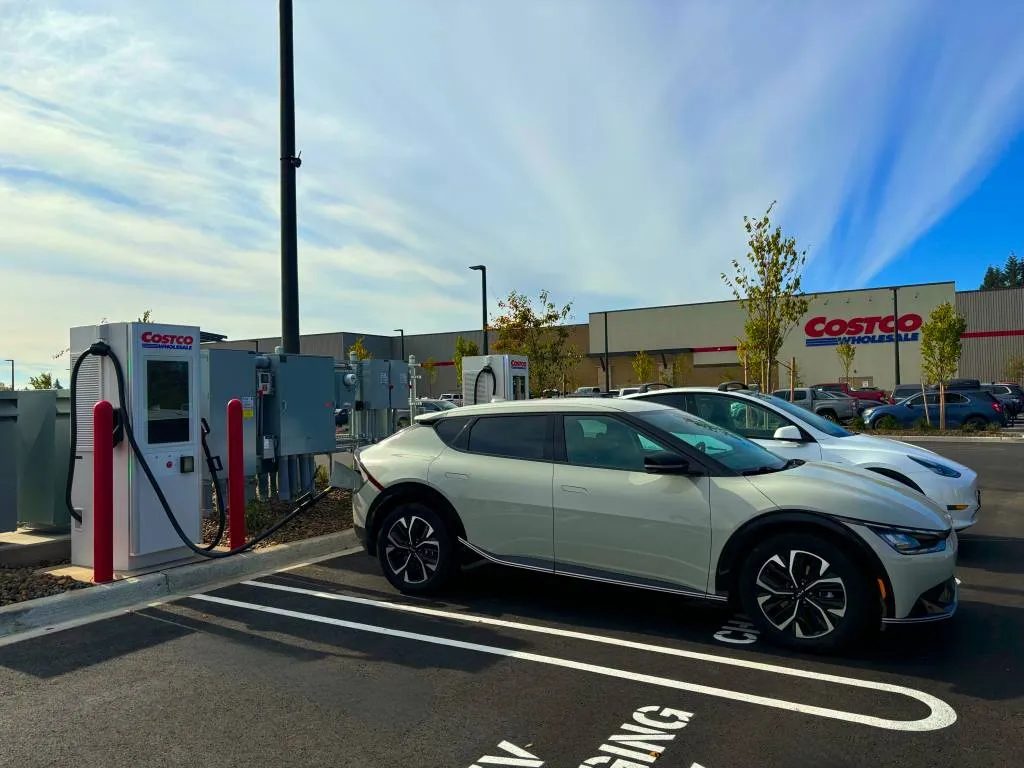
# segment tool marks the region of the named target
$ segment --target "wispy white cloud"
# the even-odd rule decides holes
[[[544,287],[577,302],[578,315],[612,305],[708,300],[726,295],[717,274],[744,249],[742,215],[757,215],[775,198],[782,223],[811,249],[811,273],[819,289],[864,283],[902,253],[967,195],[1024,122],[1024,55],[1015,36],[1024,21],[1024,5],[982,1],[969,7],[914,0],[855,4],[509,2],[384,0],[296,3],[297,138],[304,162],[298,174],[303,331],[462,328],[477,324],[477,282],[468,264],[487,262],[493,294]],[[26,372],[53,365],[47,355],[64,345],[68,326],[133,316],[150,307],[162,319],[194,323],[231,335],[272,335],[279,327],[279,226],[276,4],[240,0],[133,3],[126,0],[0,1],[0,323],[19,329],[0,353],[21,360]]]

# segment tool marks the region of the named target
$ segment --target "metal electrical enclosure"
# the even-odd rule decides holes
[[[494,402],[505,400],[520,400],[529,399],[529,370],[527,357],[514,355],[463,356],[462,364],[463,405]]]
[[[70,518],[65,501],[70,433],[70,390],[39,390],[19,392],[18,419],[20,442],[18,454],[18,511],[19,525],[36,530],[65,531],[69,529]]]
[[[14,531],[17,527],[17,495],[18,415],[18,396],[16,392],[0,392],[0,533]]]
[[[276,438],[278,456],[298,456],[333,452],[336,446],[334,374],[335,358],[328,356],[274,354],[267,355],[274,381],[274,394],[262,399],[266,419],[262,429],[264,434]],[[273,458],[264,454],[263,459]]]
[[[242,402],[243,416],[244,471],[247,478],[257,474],[257,448],[258,436],[257,421],[260,414],[260,404],[257,398],[257,354],[251,351],[213,348],[201,350],[202,414],[211,429],[206,441],[212,456],[219,457],[224,470],[220,474],[221,480],[226,480],[227,464],[227,431],[226,410],[228,401],[237,398]],[[203,465],[204,479],[212,481],[204,460]]]
[[[362,410],[382,410],[407,408],[409,399],[409,386],[408,363],[399,361],[368,359],[360,363],[362,375]]]
[[[120,403],[113,360],[91,355],[83,362],[75,386],[78,457],[71,502],[81,513],[83,522],[71,521],[72,565],[91,567],[93,558],[93,405],[103,399],[128,413],[138,445],[184,533],[197,544],[201,537],[200,332],[198,327],[131,322],[72,328],[71,333],[72,365],[98,338],[107,342],[123,366],[127,403]],[[126,438],[114,447],[114,570],[127,573],[188,557],[192,554],[176,534]]]

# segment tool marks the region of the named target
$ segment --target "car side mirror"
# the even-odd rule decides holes
[[[791,425],[787,425],[778,428],[773,435],[773,440],[801,442],[803,441],[803,436],[798,427]]]
[[[690,463],[686,458],[673,452],[661,451],[644,456],[644,470],[650,474],[662,474],[685,475],[698,474],[690,468]]]

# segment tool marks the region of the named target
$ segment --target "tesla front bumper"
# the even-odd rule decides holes
[[[976,524],[981,505],[981,493],[976,472],[969,470],[959,478],[947,478],[930,471],[914,473],[909,476],[921,489],[927,497],[941,506],[947,513],[955,530],[962,531]]]

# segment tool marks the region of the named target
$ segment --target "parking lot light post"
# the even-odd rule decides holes
[[[396,332],[400,333],[401,337],[401,343],[400,360],[406,361],[405,351],[404,336],[404,329],[399,328],[397,329],[392,329]]]
[[[481,355],[488,355],[487,293],[486,265],[476,265],[470,267],[471,270],[480,271],[481,275],[482,307],[482,323],[483,341]]]
[[[6,359],[2,362],[9,362],[11,371],[11,379],[10,386],[12,392],[15,388],[15,361],[12,359]]]

